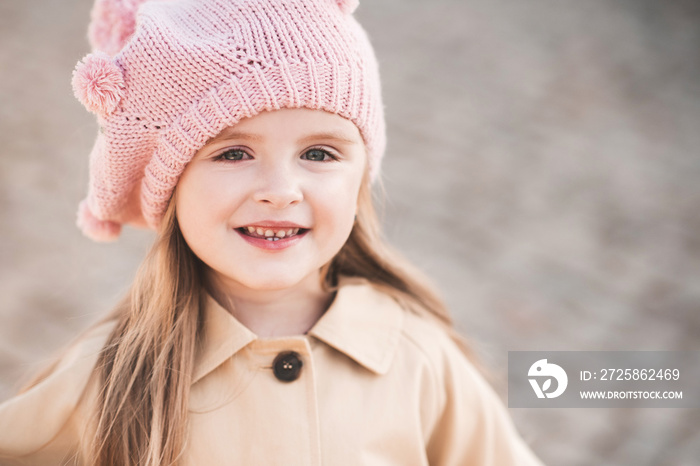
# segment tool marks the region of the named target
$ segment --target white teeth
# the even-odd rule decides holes
[[[263,236],[264,232],[264,230],[263,229],[258,227],[256,230],[256,233],[261,236]]]
[[[274,232],[273,231],[268,229],[267,231],[266,229],[264,234],[266,237],[270,237],[274,236]]]
[[[294,234],[293,231],[295,229],[288,229],[286,232],[286,236],[292,236]]]
[[[250,226],[248,227],[247,228],[248,232],[251,234],[255,233],[256,231],[255,227]]]
[[[299,228],[295,228],[294,227],[293,232],[292,234],[294,235],[298,234],[299,230]]]
[[[276,233],[276,236],[280,238],[284,238],[286,234],[287,233],[283,230],[281,230]]]

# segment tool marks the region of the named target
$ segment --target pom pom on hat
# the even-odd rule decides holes
[[[335,0],[337,3],[341,11],[345,14],[352,14],[356,9],[359,5],[359,0]]]
[[[98,242],[109,242],[118,239],[121,231],[121,224],[112,221],[100,220],[94,216],[89,207],[86,200],[83,200],[79,206],[78,212],[77,225],[87,237]]]
[[[89,54],[77,64],[73,74],[72,83],[75,96],[88,110],[99,115],[106,115],[111,113],[116,109],[124,95],[124,78],[120,69],[107,54],[100,52]]]
[[[136,27],[136,13],[139,6],[147,0],[96,0],[91,15],[91,21],[88,32],[88,38],[93,49],[114,55],[120,51],[134,32]]]

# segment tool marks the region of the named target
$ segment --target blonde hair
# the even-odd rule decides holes
[[[183,447],[186,434],[188,403],[203,296],[201,277],[201,263],[189,248],[180,232],[175,213],[175,202],[171,202],[165,216],[157,239],[138,272],[130,291],[112,313],[117,324],[100,356],[98,366],[102,387],[96,424],[96,434],[90,455],[91,463],[97,465],[134,464],[151,466],[176,464]]]
[[[328,289],[333,289],[337,284],[339,276],[360,277],[366,279],[374,286],[392,297],[407,310],[434,321],[441,325],[469,358],[475,360],[474,356],[467,342],[455,331],[449,311],[429,279],[386,242],[382,234],[379,218],[375,209],[369,180],[366,176],[359,193],[357,219],[348,240],[331,262],[322,276]]]
[[[187,434],[188,404],[196,343],[200,334],[200,316],[204,295],[202,277],[203,265],[187,245],[179,229],[175,211],[175,202],[171,200],[156,241],[138,272],[131,289],[106,320],[116,320],[116,325],[100,355],[96,370],[101,389],[96,412],[94,441],[87,453],[89,463],[100,466],[135,464],[147,466],[175,465],[183,451]],[[359,193],[357,218],[348,240],[331,262],[321,269],[322,286],[329,291],[336,289],[340,276],[360,277],[391,296],[409,311],[439,322],[469,357],[470,353],[463,339],[455,332],[447,309],[425,277],[388,246],[381,236],[379,220],[374,207],[369,179],[366,173]],[[46,374],[38,376],[33,383],[37,383]]]

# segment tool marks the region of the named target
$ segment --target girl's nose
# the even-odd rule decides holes
[[[281,209],[299,203],[303,198],[299,176],[294,171],[293,167],[286,167],[281,164],[272,167],[268,167],[262,170],[260,183],[253,196],[255,201],[267,204],[274,208]]]

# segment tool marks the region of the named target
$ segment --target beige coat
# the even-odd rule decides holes
[[[435,325],[403,310],[390,298],[364,283],[348,281],[342,286],[331,307],[307,335],[270,339],[259,339],[210,298],[205,311],[204,344],[197,356],[191,395],[191,426],[183,465],[344,466],[494,465],[541,465],[514,429],[503,404],[445,333]],[[0,405],[0,463],[41,465],[82,464],[79,452],[89,436],[83,435],[90,404],[97,393],[91,371],[112,326],[105,325],[90,333],[76,345],[50,377],[26,393]],[[296,351],[302,364],[288,364],[281,370],[298,378],[288,383],[277,379],[272,365],[278,353]]]

